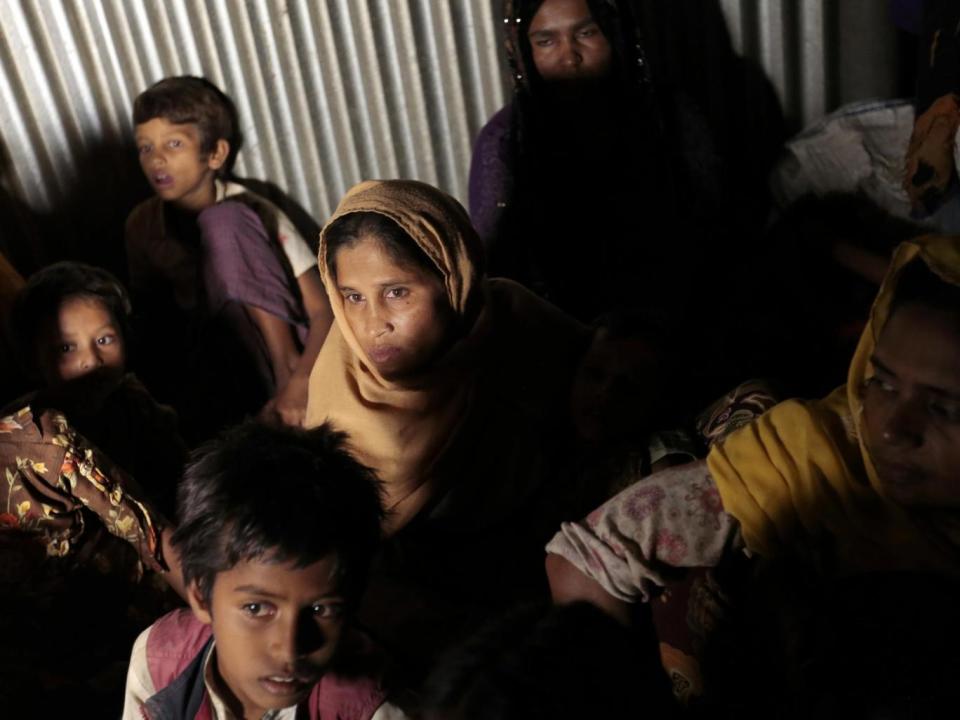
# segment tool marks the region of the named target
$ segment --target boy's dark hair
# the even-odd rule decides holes
[[[326,239],[326,262],[331,274],[336,275],[335,257],[338,251],[344,247],[354,247],[364,236],[371,236],[378,239],[390,257],[401,267],[416,268],[433,274],[443,280],[443,276],[440,269],[400,225],[390,218],[378,212],[355,212],[338,218],[325,229]]]
[[[43,268],[32,275],[18,294],[13,305],[10,318],[12,335],[17,345],[21,362],[28,371],[36,366],[36,344],[39,336],[46,324],[57,316],[60,306],[68,299],[78,297],[87,298],[101,302],[111,315],[116,327],[126,342],[129,338],[131,306],[128,293],[118,279],[105,269],[78,262],[64,261]]]
[[[155,118],[162,118],[172,123],[181,124],[191,123],[197,125],[200,136],[201,151],[205,153],[213,152],[219,139],[229,142],[230,152],[218,174],[229,175],[242,145],[242,134],[240,130],[236,108],[232,100],[215,85],[205,78],[193,76],[176,76],[162,79],[136,97],[133,107],[133,124],[138,125]]]
[[[668,680],[660,665],[655,639],[628,630],[594,606],[582,604],[545,608],[534,606],[519,609],[485,628],[440,661],[427,682],[422,716],[427,720],[561,720],[567,718],[667,717],[674,706]]]
[[[891,303],[890,314],[905,304],[914,303],[960,315],[960,286],[954,285],[943,280],[920,259],[914,259],[902,269]]]
[[[371,470],[357,462],[346,450],[346,435],[325,424],[311,430],[267,425],[253,420],[228,430],[194,453],[178,489],[179,526],[171,540],[179,553],[185,583],[196,582],[201,595],[209,600],[216,575],[244,561],[291,562],[302,568],[336,552],[343,591],[350,600],[358,599],[362,591],[369,566],[380,540],[383,514],[379,481]]]

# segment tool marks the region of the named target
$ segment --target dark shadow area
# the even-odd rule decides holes
[[[35,211],[18,198],[6,197],[0,199],[3,224],[2,249],[20,273],[26,277],[38,268],[60,260],[76,260],[104,267],[123,279],[127,276],[123,243],[123,229],[126,216],[136,203],[150,195],[150,189],[139,168],[133,144],[100,142],[90,145],[88,151],[78,159],[72,185],[50,211]]]
[[[939,717],[943,708],[955,706],[960,695],[955,680],[959,664],[955,650],[960,634],[955,608],[960,590],[956,582],[918,573],[892,572],[827,578],[798,562],[763,563],[743,586],[704,657],[715,701],[697,716],[716,718],[734,717],[911,719]]]
[[[908,221],[891,216],[863,196],[835,193],[823,197],[805,196],[786,209],[737,271],[737,277],[731,284],[732,301],[728,326],[717,342],[731,369],[737,369],[745,377],[766,377],[780,379],[786,397],[819,397],[845,382],[850,362],[879,286],[838,260],[838,248],[848,248],[885,263],[899,243],[923,233],[922,229]]]
[[[754,62],[735,53],[722,9],[717,0],[632,0],[655,82],[676,88],[693,99],[708,123],[718,152],[726,165],[727,189],[742,221],[748,230],[757,230],[754,219],[764,220],[770,202],[766,179],[780,152],[787,130],[782,110],[774,88],[760,67]]]

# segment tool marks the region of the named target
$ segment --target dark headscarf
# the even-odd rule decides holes
[[[507,155],[513,180],[512,193],[489,251],[491,274],[508,276],[520,281],[585,321],[610,309],[624,309],[631,304],[647,305],[627,286],[644,285],[652,297],[665,295],[650,283],[638,282],[637,269],[676,266],[670,258],[691,233],[674,234],[669,242],[653,242],[653,229],[675,223],[688,212],[690,193],[684,192],[679,132],[672,111],[661,106],[644,52],[640,30],[626,0],[586,0],[590,11],[613,51],[610,76],[591,82],[574,101],[557,97],[537,73],[528,34],[530,23],[544,0],[505,0],[504,24],[507,54],[515,85]],[[595,279],[597,287],[584,287],[583,276]],[[669,298],[665,303],[674,307],[678,304]]]

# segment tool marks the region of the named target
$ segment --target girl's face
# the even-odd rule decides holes
[[[960,508],[960,372],[960,334],[956,314],[914,303],[909,303],[895,309],[880,334],[872,360],[875,373],[868,381],[864,394],[863,404],[867,443],[880,481],[890,497],[908,507]]]
[[[125,347],[122,336],[110,311],[101,301],[89,297],[78,296],[68,298],[60,305],[57,316],[50,321],[39,337],[38,356],[40,369],[47,386],[54,387],[98,370],[112,370],[122,373],[125,365]]]
[[[398,264],[375,236],[365,235],[355,245],[339,249],[333,259],[337,286],[343,298],[346,321],[369,359],[383,378],[392,381],[414,376],[424,370],[446,347],[453,316],[443,284],[435,274],[417,267]]]

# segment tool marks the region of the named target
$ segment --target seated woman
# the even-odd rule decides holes
[[[548,546],[547,570],[556,601],[588,599],[629,623],[629,603],[648,599],[668,582],[677,568],[711,567],[740,552],[764,558],[792,557],[830,577],[873,571],[915,571],[955,578],[960,572],[960,485],[956,478],[960,447],[960,238],[926,237],[902,244],[897,250],[851,364],[847,384],[820,401],[791,400],[780,404],[712,449],[705,461],[667,470],[628,488],[578,523],[566,523]]]
[[[470,215],[487,249],[492,273],[515,279],[577,318],[588,322],[604,312],[642,308],[669,313],[676,323],[688,325],[702,316],[704,303],[714,304],[725,288],[707,289],[721,274],[717,263],[729,261],[744,239],[726,232],[745,192],[733,192],[709,125],[694,100],[661,84],[646,51],[660,39],[641,34],[632,3],[622,0],[511,0],[504,3],[503,29],[514,92],[510,103],[496,113],[480,131],[475,142],[469,177]],[[740,168],[752,163],[740,153],[733,164]]]
[[[492,524],[496,514],[531,490],[531,453],[562,414],[578,358],[589,341],[588,330],[510,280],[484,278],[482,247],[461,205],[441,191],[419,182],[395,180],[362,182],[346,195],[321,235],[322,271],[336,321],[312,371],[306,424],[313,427],[328,419],[351,435],[357,458],[377,471],[385,488],[389,530],[396,531],[425,510],[435,516],[469,514],[474,524]]]
[[[377,472],[383,482],[394,565],[373,574],[368,602],[385,601],[368,615],[389,645],[391,631],[407,631],[412,637],[394,643],[404,651],[431,643],[430,636],[452,632],[436,619],[442,604],[467,625],[488,615],[491,604],[509,605],[522,588],[541,588],[542,543],[560,518],[547,509],[558,493],[546,482],[564,462],[559,434],[577,361],[590,339],[587,329],[512,281],[484,278],[482,246],[462,206],[443,192],[417,181],[366,181],[349,191],[321,235],[321,271],[336,318],[311,374],[307,412],[308,428],[328,420],[349,434],[354,456]],[[477,580],[487,572],[492,579],[485,583]],[[472,621],[469,607],[479,608]]]

